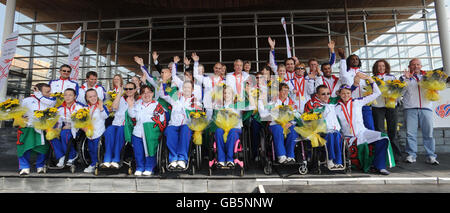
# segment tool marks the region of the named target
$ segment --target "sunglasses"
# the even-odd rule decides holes
[[[296,67],[295,70],[305,70],[305,68],[303,67]]]
[[[69,70],[61,70],[62,72],[67,73],[71,73],[71,71]]]
[[[124,90],[134,90],[134,88],[124,88]]]
[[[330,93],[322,93],[319,95],[330,95]]]

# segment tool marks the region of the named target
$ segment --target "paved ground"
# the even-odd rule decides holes
[[[84,174],[79,167],[74,175],[67,170],[51,170],[46,174],[31,173],[30,175],[20,177],[16,171],[15,159],[3,160],[0,168],[0,192],[125,192],[129,193],[154,192],[222,192],[226,193],[233,192],[241,192],[245,193],[260,192],[276,193],[281,192],[292,193],[296,192],[313,193],[322,192],[326,193],[333,192],[398,192],[402,193],[431,192],[450,192],[450,154],[439,154],[438,159],[442,164],[438,166],[433,166],[424,163],[425,157],[420,155],[416,164],[399,163],[397,167],[390,169],[392,175],[386,176],[370,173],[364,173],[354,170],[350,173],[323,171],[320,175],[313,173],[304,175],[294,174],[296,168],[285,168],[280,170],[279,174],[265,175],[261,169],[251,169],[242,177],[223,171],[217,172],[210,176],[204,170],[195,175],[179,173],[161,176],[157,175],[149,177],[136,177],[132,175],[127,175],[125,170],[113,171],[103,171],[96,177],[90,174]]]

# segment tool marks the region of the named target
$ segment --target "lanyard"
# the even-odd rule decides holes
[[[334,81],[333,86],[334,87],[330,87],[330,85],[326,79],[322,76],[323,81],[328,88],[329,88],[330,92],[333,92],[335,87],[337,83],[337,80]],[[333,79],[332,77],[331,79]]]
[[[297,90],[297,98],[300,94],[303,98],[304,94],[305,82],[305,80],[302,76],[300,82],[299,83],[298,78],[294,78],[295,86],[295,87]]]
[[[342,102],[340,103],[341,105],[341,107],[344,113],[344,115],[352,130],[354,136],[356,136],[353,126],[352,122],[353,120],[352,121],[353,115],[352,117],[353,113],[353,102],[351,99],[348,101],[352,102],[350,104],[350,113],[347,108],[347,104]]]
[[[234,77],[235,75],[236,83],[236,89],[238,94],[241,94],[241,88],[242,84],[241,86],[242,82],[242,74],[243,76],[242,72],[239,77],[239,83],[238,80],[238,76],[237,78],[236,73],[233,73]]]
[[[68,107],[70,115],[72,115],[72,111],[75,109],[76,105],[75,101],[70,107],[69,105],[69,109]],[[66,102],[63,103],[64,109],[64,115],[67,120],[67,118],[66,112],[67,106]]]
[[[92,119],[93,117],[93,113],[94,115],[96,108],[97,110],[98,105],[98,101],[94,106],[94,108],[90,113]],[[90,109],[92,105],[90,105],[89,108]]]

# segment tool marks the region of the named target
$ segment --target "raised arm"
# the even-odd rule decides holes
[[[377,99],[377,97],[381,95],[381,91],[379,89],[377,85],[372,78],[366,75],[367,76],[361,79],[367,80],[369,81],[373,89],[373,93],[367,96],[364,96],[361,101],[363,106]]]
[[[278,75],[277,69],[278,67],[275,60],[275,49],[274,51],[275,45],[275,40],[272,40],[269,36],[268,38],[268,42],[270,47],[269,56],[269,63],[272,70],[274,71],[275,75]]]

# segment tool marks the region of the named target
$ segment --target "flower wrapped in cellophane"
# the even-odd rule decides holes
[[[295,119],[294,114],[292,106],[288,105],[278,105],[271,110],[271,115],[274,121],[278,124],[283,128],[284,137],[286,138],[290,131],[289,128],[286,127],[286,124]]]
[[[382,97],[384,97],[386,101],[385,102],[385,106],[388,108],[395,108],[397,100],[401,97],[403,88],[405,88],[406,84],[406,82],[403,82],[399,80],[387,80],[385,87],[387,89],[382,92]]]
[[[51,108],[48,108],[44,110],[38,110],[34,111],[34,116],[38,119],[33,122],[33,124],[34,128],[40,130],[45,130],[46,132],[46,138],[47,140],[51,140],[58,137],[61,130],[57,128],[54,128],[58,121],[60,116],[58,114],[56,106]]]
[[[190,121],[188,125],[188,126],[193,132],[193,143],[197,145],[202,145],[202,133],[205,128],[209,125],[209,122],[206,116],[206,113],[202,111],[197,111],[193,112],[190,112],[189,117],[190,115]]]
[[[240,115],[234,112],[229,109],[223,109],[218,111],[216,117],[215,121],[214,121],[218,128],[220,128],[224,130],[224,134],[223,136],[224,142],[226,142],[229,131],[237,125],[240,121]]]
[[[425,98],[430,101],[436,101],[440,100],[440,97],[438,91],[443,90],[446,88],[446,81],[448,77],[444,72],[438,69],[439,70],[434,70],[426,72],[419,84],[420,86],[426,90]]]
[[[0,120],[7,120],[14,119],[13,127],[14,126],[18,126],[25,127],[27,122],[27,120],[22,116],[29,110],[25,107],[22,107],[20,104],[18,99],[7,99],[7,100],[1,103],[0,104]]]
[[[64,101],[64,94],[61,92],[55,92],[57,93],[52,93],[51,96],[52,97],[56,98],[56,102],[55,106],[57,109],[57,107],[61,106]]]
[[[298,126],[294,128],[295,131],[304,138],[309,139],[311,142],[311,146],[314,147],[324,146],[326,142],[326,140],[320,135],[326,133],[327,129],[325,120],[323,118],[322,113],[318,112],[311,112],[307,113],[303,113],[300,118],[301,122]]]
[[[117,96],[118,95],[116,91],[115,91],[112,90],[107,92],[107,95],[105,103],[104,103],[110,113],[109,116],[112,117],[114,116],[114,112],[112,110],[112,105],[114,101]]]
[[[364,91],[363,96],[367,96],[372,94],[373,93],[373,89],[372,86],[368,80],[366,80],[366,86],[363,87]],[[377,102],[378,101],[374,100],[373,101],[367,104],[368,105],[377,104]],[[376,84],[380,83],[381,80],[382,82],[381,78],[380,81]]]
[[[87,137],[91,137],[93,134],[93,130],[94,128],[90,114],[90,110],[86,108],[81,108],[71,115],[71,118],[75,128],[79,128],[84,130]]]

